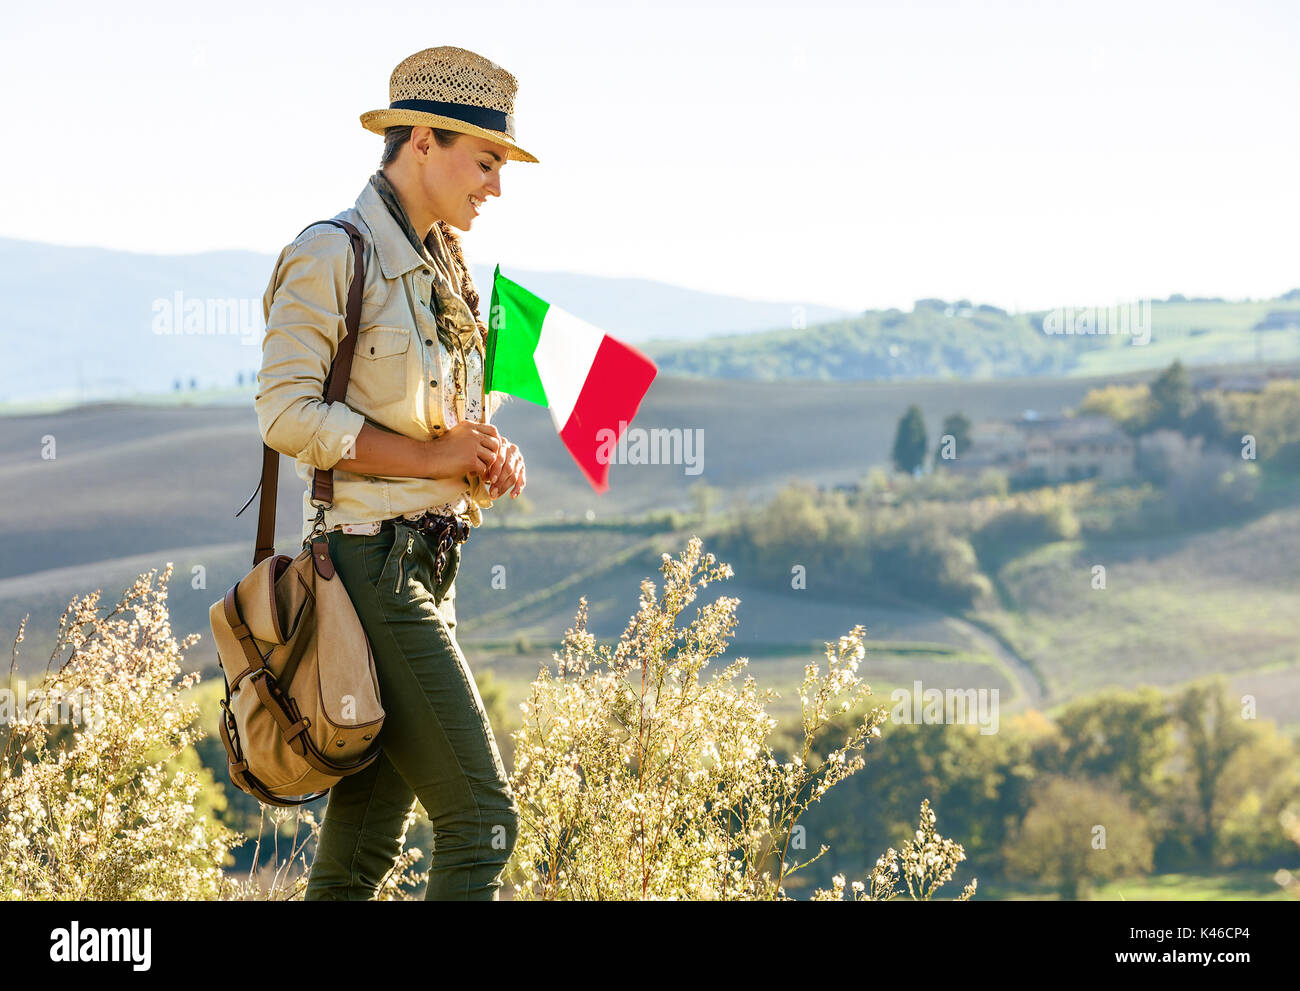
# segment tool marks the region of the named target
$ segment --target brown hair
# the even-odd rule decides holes
[[[443,239],[455,263],[460,281],[459,291],[474,317],[479,330],[480,344],[485,346],[488,334],[488,328],[479,315],[480,297],[474,285],[467,265],[464,260],[459,237],[451,226],[444,221],[440,220],[436,222]],[[395,162],[401,149],[410,139],[414,125],[402,125],[384,128],[384,145],[380,164],[381,168]],[[462,132],[433,127],[432,133],[439,146],[443,148],[449,147],[462,136]]]

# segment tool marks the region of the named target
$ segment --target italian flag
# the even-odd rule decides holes
[[[658,369],[647,355],[560,308],[550,304],[500,273],[499,264],[494,273],[485,367],[484,396],[495,390],[522,398],[548,408],[561,440],[597,492],[607,491],[608,457],[634,416]]]

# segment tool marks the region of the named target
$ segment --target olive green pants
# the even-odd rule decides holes
[[[404,820],[418,798],[434,829],[434,847],[426,900],[498,900],[502,871],[517,840],[518,811],[492,730],[472,674],[455,639],[454,586],[462,545],[453,544],[448,552],[441,583],[434,583],[434,552],[420,532],[402,523],[389,523],[376,536],[329,532],[330,553],[371,643],[385,712],[380,755],[366,770],[343,778],[331,789],[305,896],[306,900],[371,900],[402,850]]]

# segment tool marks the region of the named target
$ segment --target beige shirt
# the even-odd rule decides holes
[[[262,301],[266,326],[255,407],[263,440],[274,449],[296,460],[297,475],[304,481],[302,538],[309,536],[317,511],[309,499],[315,469],[331,468],[346,455],[364,423],[425,441],[442,435],[460,419],[478,419],[482,408],[482,364],[469,336],[477,332],[466,305],[452,317],[466,360],[469,395],[456,396],[449,353],[439,342],[433,313],[429,310],[434,274],[406,237],[373,187],[368,182],[352,207],[334,216],[358,227],[365,245],[365,280],[359,333],[345,400],[331,404],[323,401],[324,380],[344,333],[346,301],[353,273],[352,245],[346,231],[332,225],[313,225],[280,252]],[[471,526],[482,525],[481,511],[494,501],[478,474],[431,479],[366,475],[334,470],[334,502],[325,512],[325,525],[370,522],[460,503]],[[429,238],[436,239],[434,259],[448,258],[436,224]],[[491,393],[488,419],[501,406],[502,394]]]

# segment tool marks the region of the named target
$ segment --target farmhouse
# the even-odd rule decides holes
[[[1028,410],[1021,419],[979,422],[971,428],[971,447],[950,465],[953,469],[971,472],[994,468],[1005,471],[1010,479],[1021,482],[1061,482],[1087,478],[1124,479],[1134,474],[1135,443],[1107,417],[1094,415],[1040,418]]]

